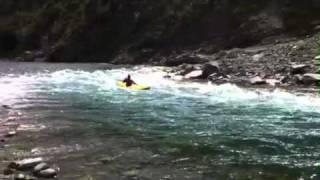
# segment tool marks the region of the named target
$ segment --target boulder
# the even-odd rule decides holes
[[[185,79],[201,79],[203,75],[203,71],[201,70],[195,70],[189,73],[184,76]]]
[[[216,73],[211,74],[208,78],[208,80],[209,80],[214,83],[217,84],[227,83],[231,81],[230,80],[231,76],[227,75],[228,76],[223,76]]]
[[[252,78],[249,80],[250,84],[255,85],[261,85],[266,84],[266,80],[265,80],[258,76],[257,76],[253,78]]]
[[[42,170],[36,174],[38,175],[36,176],[43,178],[53,178],[57,175],[57,171],[56,170],[52,168],[47,168],[49,169]]]
[[[294,74],[302,74],[306,73],[308,68],[309,68],[309,66],[304,64],[300,64],[298,65],[292,65],[291,68],[291,73]]]
[[[201,67],[202,72],[203,70],[202,77],[203,78],[208,78],[211,74],[216,73],[220,73],[220,70],[219,63],[215,61],[211,61],[213,62],[209,62],[205,64]]]
[[[34,173],[39,173],[41,171],[49,168],[49,165],[48,164],[43,162],[44,163],[41,163],[35,166],[33,170]]]
[[[9,168],[11,168],[21,170],[29,169],[34,167],[40,163],[44,162],[43,161],[43,158],[39,157],[40,158],[34,158],[26,159],[19,161],[13,162],[9,164]]]
[[[309,85],[314,84],[320,82],[320,74],[316,74],[308,73],[306,74],[304,74],[301,79],[301,80],[303,83],[304,84]]]

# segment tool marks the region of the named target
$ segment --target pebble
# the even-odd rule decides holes
[[[15,131],[11,131],[9,132],[4,136],[7,137],[12,137],[16,135],[18,133]]]
[[[56,170],[52,168],[48,168],[48,169],[43,170],[38,173],[37,176],[44,178],[53,178],[57,175],[57,171]]]
[[[128,177],[134,177],[139,175],[139,171],[137,170],[131,170],[123,173],[125,174],[124,175]]]
[[[17,180],[26,180],[26,176],[23,174],[19,174],[15,176],[14,179]]]

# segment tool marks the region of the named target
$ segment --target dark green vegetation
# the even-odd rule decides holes
[[[107,62],[117,57],[114,61],[118,63],[141,63],[158,53],[164,54],[190,48],[207,47],[207,51],[214,52],[220,49],[235,47],[243,47],[257,43],[263,38],[270,36],[284,33],[303,34],[312,32],[311,29],[318,24],[316,20],[320,18],[319,8],[320,4],[317,0],[300,1],[300,0],[273,1],[251,0],[247,1],[239,0],[159,0],[73,0],[65,1],[61,0],[0,0],[0,57],[16,56],[27,50],[35,50],[44,48],[47,60],[56,62],[61,61],[73,61]]]

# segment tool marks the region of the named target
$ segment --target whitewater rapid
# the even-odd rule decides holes
[[[147,85],[152,87],[151,91],[144,92],[138,91],[128,91],[124,93],[132,94],[144,94],[149,95],[161,93],[164,94],[170,94],[177,97],[188,97],[205,99],[210,104],[226,103],[233,106],[241,105],[254,106],[271,105],[278,108],[283,108],[294,111],[298,110],[312,112],[319,112],[320,108],[320,99],[318,95],[314,94],[298,94],[281,89],[258,89],[254,90],[241,88],[235,85],[230,84],[216,85],[209,83],[200,83],[181,80],[174,80],[166,77],[167,74],[162,67],[136,67],[128,69],[124,68],[109,70],[99,70],[91,72],[78,70],[63,70],[54,72],[40,73],[29,73],[22,75],[9,74],[5,76],[0,77],[0,91],[1,95],[0,100],[6,104],[10,105],[14,104],[14,100],[21,99],[27,94],[41,91],[50,93],[65,92],[98,93],[111,95],[120,91],[116,85],[117,81],[123,79],[127,74],[131,74],[134,80],[139,84]]]

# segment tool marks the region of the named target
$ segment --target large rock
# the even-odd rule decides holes
[[[216,73],[220,73],[220,70],[219,63],[215,61],[211,61],[213,62],[209,62],[203,65],[201,69],[203,71],[202,76],[202,78],[208,78],[211,74]]]
[[[189,73],[184,76],[185,79],[201,79],[203,74],[203,71],[201,70],[196,70],[194,71],[193,71]]]
[[[34,167],[40,163],[41,163],[43,162],[43,158],[39,157],[40,158],[35,158],[25,159],[20,161],[12,162],[13,163],[9,164],[9,168],[11,168],[21,170],[29,169]]]
[[[302,74],[306,73],[308,68],[309,68],[309,66],[304,64],[301,64],[297,65],[292,65],[291,70],[292,74]]]
[[[304,84],[308,85],[315,84],[319,82],[320,82],[320,74],[316,74],[308,73],[309,74],[304,74],[301,79],[301,80],[303,83]]]

